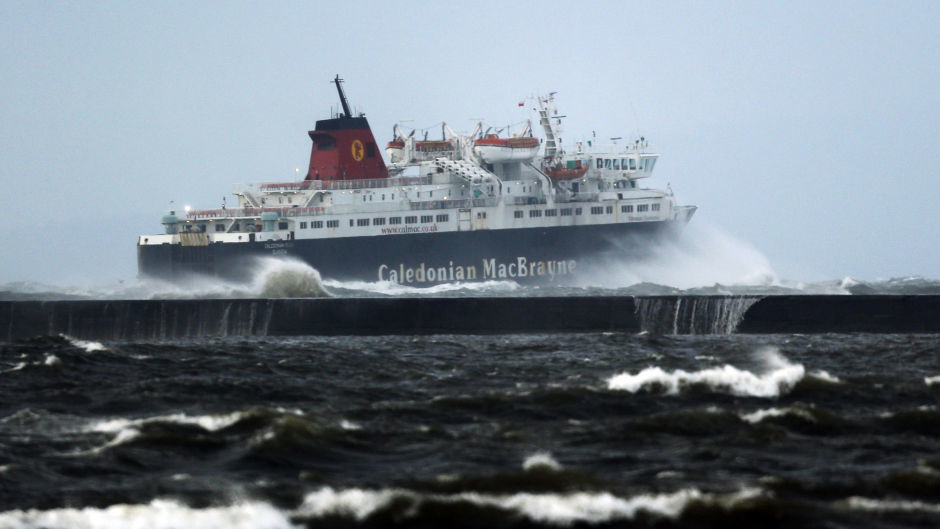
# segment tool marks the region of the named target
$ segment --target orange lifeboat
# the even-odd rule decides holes
[[[522,162],[533,159],[537,154],[539,147],[539,139],[534,137],[523,137],[501,138],[495,134],[489,134],[474,142],[474,152],[486,163]]]
[[[386,153],[392,163],[397,163],[403,161],[404,155],[405,141],[398,139],[387,142]]]
[[[579,160],[568,163],[571,165],[563,165],[561,162],[552,166],[543,166],[543,170],[548,177],[554,182],[581,178],[589,169],[589,164],[584,164]]]

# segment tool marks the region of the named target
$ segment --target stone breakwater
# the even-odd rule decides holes
[[[62,334],[80,338],[114,340],[155,339],[159,340],[211,336],[367,335],[460,333],[469,334],[562,332],[648,332],[656,334],[799,333],[933,333],[940,332],[940,295],[786,295],[782,296],[659,296],[449,297],[128,300],[0,301],[0,340],[7,341]]]

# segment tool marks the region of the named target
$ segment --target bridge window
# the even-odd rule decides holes
[[[523,218],[524,216],[524,212],[521,210],[517,210],[515,211],[514,212],[514,218]]]
[[[331,136],[323,134],[319,134],[315,137],[314,142],[318,151],[326,151],[335,149],[335,139]]]
[[[313,221],[312,224],[312,228],[316,229],[320,229],[323,228],[323,221]]]
[[[603,163],[604,163],[603,159],[599,158],[596,161],[596,168],[601,169],[599,168],[603,168]]]
[[[326,224],[328,228],[338,228],[339,224],[339,220],[327,220]]]
[[[605,167],[606,169],[610,169],[611,167],[611,159],[606,159],[605,162]]]
[[[281,230],[287,230],[288,228],[288,223],[286,222],[279,222],[278,225],[278,229]]]
[[[629,169],[632,170],[636,170],[636,159],[632,158],[630,158],[629,161]]]
[[[217,232],[221,232],[225,231],[225,227],[223,224],[219,223],[215,225],[215,231]]]
[[[614,159],[613,162],[613,169],[615,170],[619,170],[620,168],[620,160],[618,159]]]

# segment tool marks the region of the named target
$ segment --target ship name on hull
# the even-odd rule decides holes
[[[572,274],[578,263],[574,260],[530,261],[523,255],[510,262],[499,262],[495,258],[483,259],[481,265],[455,265],[451,260],[447,266],[429,266],[422,262],[416,266],[407,266],[401,262],[398,266],[383,264],[378,267],[378,279],[402,284],[456,281],[465,281],[543,277],[553,281],[556,276]]]

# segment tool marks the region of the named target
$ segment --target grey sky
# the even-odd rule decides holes
[[[387,141],[396,120],[420,127],[446,121],[457,130],[470,130],[474,118],[510,124],[524,117],[516,103],[535,92],[557,91],[560,110],[567,115],[565,139],[644,135],[662,156],[650,185],[671,184],[681,202],[700,206],[695,222],[715,224],[763,252],[782,279],[809,280],[850,276],[867,279],[909,275],[940,277],[940,156],[938,152],[940,13],[937,2],[518,3],[302,2],[0,2],[0,179],[6,206],[0,233],[0,283],[25,279],[53,283],[126,279],[136,275],[136,235],[157,232],[169,201],[215,208],[236,182],[290,181],[310,156],[307,131],[337,103],[330,78],[344,76],[350,103],[366,113],[380,143]]]

